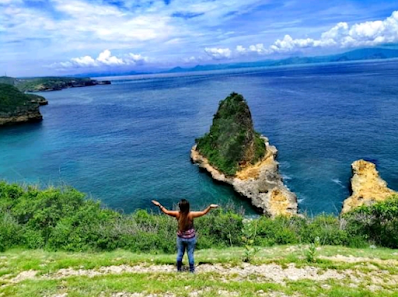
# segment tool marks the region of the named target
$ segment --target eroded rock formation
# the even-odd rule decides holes
[[[270,216],[297,214],[297,197],[284,184],[278,169],[278,162],[276,161],[277,149],[269,143],[268,139],[262,136],[254,130],[250,111],[244,98],[240,94],[233,93],[220,103],[219,108],[214,117],[210,132],[203,137],[196,140],[197,144],[191,149],[191,160],[209,172],[214,179],[232,185],[235,191],[241,195],[250,199],[252,204]]]
[[[398,193],[392,190],[387,187],[387,183],[382,179],[380,177],[376,168],[375,164],[364,160],[358,160],[353,162],[351,166],[352,166],[353,175],[351,181],[352,195],[344,201],[342,212],[343,213],[349,212],[357,207],[364,205],[370,205],[376,202],[382,201],[388,198],[393,195]]]

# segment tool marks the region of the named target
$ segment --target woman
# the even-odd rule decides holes
[[[182,260],[186,248],[188,256],[190,272],[194,273],[195,270],[194,265],[194,249],[196,242],[196,236],[194,227],[193,222],[194,219],[206,215],[212,208],[216,208],[219,206],[213,203],[203,211],[191,212],[189,202],[185,199],[183,199],[178,203],[180,211],[172,211],[168,210],[158,202],[152,199],[153,204],[159,207],[162,212],[168,215],[176,218],[178,222],[177,243],[177,247],[178,251],[177,256],[177,271],[181,271],[182,265]]]

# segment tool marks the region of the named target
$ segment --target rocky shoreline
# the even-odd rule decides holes
[[[43,118],[39,110],[39,103],[37,106],[33,106],[27,110],[23,109],[19,109],[12,113],[0,113],[0,126],[4,126],[8,125],[17,124],[28,122],[38,122],[42,121]]]
[[[290,191],[283,183],[283,179],[279,172],[279,166],[276,160],[277,150],[275,146],[270,145],[267,137],[262,137],[265,144],[267,153],[259,162],[253,165],[250,164],[242,168],[233,176],[227,176],[211,165],[207,159],[198,152],[195,144],[191,150],[191,159],[193,163],[206,170],[215,180],[229,184],[233,186],[234,190],[242,196],[248,198],[254,206],[261,210],[266,215],[273,217],[280,215],[291,216],[297,214],[298,210],[297,198],[295,194]]]

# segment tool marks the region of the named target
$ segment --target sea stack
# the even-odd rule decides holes
[[[9,125],[27,122],[36,122],[42,120],[42,116],[39,110],[39,106],[47,104],[47,101],[43,97],[35,95],[25,94],[21,92],[15,87],[11,85],[5,84],[0,83],[0,126]]]
[[[345,200],[342,211],[343,214],[363,205],[368,206],[376,202],[383,201],[395,194],[398,194],[398,193],[388,188],[386,182],[382,179],[380,177],[376,168],[375,164],[364,160],[357,160],[351,164],[353,174],[351,181],[352,195]]]
[[[200,138],[196,139],[196,143],[191,150],[191,158],[193,162],[210,173],[213,179],[232,185],[235,191],[241,195],[248,198],[254,206],[260,209],[266,215],[273,217],[280,215],[290,216],[297,214],[297,197],[284,184],[278,169],[278,164],[276,160],[277,150],[275,146],[270,145],[268,139],[255,131],[249,107],[241,94],[233,93],[220,102],[217,112],[214,116],[210,131]]]

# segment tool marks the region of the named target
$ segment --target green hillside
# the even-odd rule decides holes
[[[37,98],[35,97],[27,96],[21,92],[15,87],[9,84],[0,83],[0,112],[7,113],[11,113],[16,111],[19,109],[25,109],[27,110],[36,107],[38,103],[32,103],[32,99]]]
[[[0,83],[5,84],[16,85],[17,81],[16,79],[11,77],[5,76],[0,76]]]
[[[15,86],[22,92],[33,92],[50,91],[61,90],[65,88],[76,87],[81,87],[98,85],[111,84],[111,81],[101,81],[93,80],[89,78],[61,77],[48,77],[26,78],[17,78],[2,76],[0,79],[0,83],[8,84]]]

